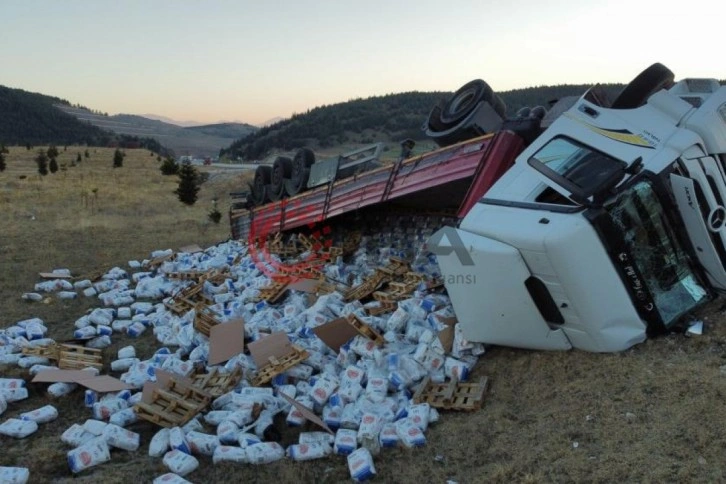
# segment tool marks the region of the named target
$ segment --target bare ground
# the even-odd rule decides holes
[[[726,415],[723,400],[726,389],[726,336],[720,299],[698,315],[706,321],[705,335],[690,337],[675,335],[653,339],[622,353],[541,352],[492,347],[480,360],[473,377],[487,375],[491,385],[482,410],[472,413],[442,412],[440,422],[430,425],[425,448],[385,450],[374,459],[380,483],[458,482],[723,482],[726,433],[722,424]],[[206,246],[228,238],[224,217],[219,227],[205,221],[212,196],[220,197],[220,211],[226,212],[224,192],[239,190],[240,180],[232,180],[228,185],[204,186],[197,207],[184,207],[173,197],[174,181],[158,174],[158,164],[145,152],[129,153],[123,169],[112,171],[110,153],[98,152],[77,171],[75,167],[39,181],[25,148],[13,148],[7,172],[0,173],[0,219],[3,229],[0,245],[0,328],[34,316],[44,319],[52,337],[61,340],[69,338],[74,321],[89,308],[98,306],[97,301],[84,299],[27,304],[19,296],[33,288],[39,272],[65,266],[78,275],[123,266],[130,259],[145,259],[152,250],[178,247],[193,243]],[[9,404],[4,419],[52,402],[61,416],[23,441],[0,436],[0,465],[28,466],[32,482],[149,482],[166,471],[160,459],[147,457],[148,443],[156,429],[145,421],[129,427],[142,435],[142,447],[136,452],[112,451],[112,461],[74,477],[69,471],[60,434],[73,423],[81,423],[91,416],[80,390],[59,400],[48,397],[44,385],[29,384],[30,399]],[[345,459],[336,456],[309,462],[285,461],[258,467],[235,464],[212,465],[210,458],[200,458],[200,468],[186,477],[193,482],[349,482]],[[114,345],[105,352],[108,361],[119,347],[134,343],[141,358],[148,356],[158,345],[149,331],[136,340],[114,334]],[[93,179],[85,189],[100,187],[95,208],[82,205],[79,186]],[[27,369],[0,368],[2,376],[28,378]],[[288,442],[295,438],[295,430],[284,435]]]

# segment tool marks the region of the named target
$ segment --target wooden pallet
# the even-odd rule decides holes
[[[31,356],[35,356],[47,358],[51,360],[58,360],[60,349],[59,345],[54,344],[44,346],[33,346],[23,347],[21,351],[23,355]]]
[[[392,312],[396,310],[398,306],[396,303],[385,302],[381,302],[379,306],[365,308],[367,314],[371,316],[376,316],[387,313]]]
[[[409,262],[403,259],[396,257],[389,257],[389,263],[385,268],[392,272],[396,276],[402,276],[407,273],[411,271],[411,267]]]
[[[204,273],[200,271],[180,271],[176,272],[170,272],[165,274],[167,278],[175,280],[184,280],[182,281],[190,280],[198,282],[200,278]]]
[[[61,344],[59,349],[58,360],[58,365],[59,369],[81,369],[89,367],[95,368],[102,370],[103,366],[102,353],[101,349],[88,348],[83,346],[67,344]]]
[[[347,291],[343,295],[343,301],[361,300],[371,295],[380,287],[384,284],[392,280],[393,272],[389,269],[380,267],[375,269],[374,273],[366,278],[365,278],[363,282]]]
[[[397,303],[397,299],[394,295],[384,291],[377,291],[373,293],[374,300],[382,303],[386,303],[393,304]]]
[[[481,377],[478,382],[465,383],[461,383],[454,379],[447,383],[439,384],[431,382],[428,375],[419,386],[413,397],[414,403],[428,403],[431,407],[452,410],[474,411],[480,409],[482,404],[488,381],[488,377]]]
[[[269,363],[259,369],[250,382],[254,386],[260,386],[272,380],[275,376],[300,363],[310,356],[306,350],[295,345],[291,345],[292,351],[280,358],[270,357]]]
[[[138,417],[166,428],[184,425],[205,408],[211,400],[208,394],[192,386],[183,384],[172,378],[167,382],[167,387],[154,389],[151,403],[139,402],[133,407]]]
[[[270,304],[276,304],[282,297],[286,293],[288,286],[288,282],[273,282],[268,286],[260,289],[260,298],[266,301]]]
[[[173,253],[152,259],[148,261],[144,265],[144,269],[155,269],[159,267],[162,263],[173,258],[175,254]]]
[[[166,308],[178,315],[184,314],[190,310],[195,308],[200,305],[207,306],[213,304],[214,301],[202,293],[203,286],[203,282],[201,282],[182,289],[173,295],[172,295],[170,300],[165,302],[164,304]]]
[[[209,373],[196,375],[192,377],[192,385],[213,397],[218,397],[226,393],[236,385],[242,377],[242,371],[240,367],[236,367],[233,372],[225,374],[220,374],[215,366]]]
[[[354,327],[359,334],[374,342],[377,346],[381,346],[385,344],[384,338],[376,331],[362,320],[356,315],[354,313],[350,313],[346,318],[350,324]]]
[[[212,315],[210,311],[200,305],[195,307],[195,315],[193,323],[194,329],[208,337],[209,337],[212,327],[222,323],[213,315]]]

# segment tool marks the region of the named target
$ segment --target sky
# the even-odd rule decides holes
[[[726,77],[726,62],[720,52],[723,46],[722,0],[692,0],[685,4],[646,0],[415,0],[0,0],[0,85],[56,96],[106,113],[155,114],[181,121],[193,120],[202,123],[232,120],[257,124],[324,105],[373,96],[412,91],[453,91],[472,79],[484,79],[496,91],[551,84],[611,82],[627,82],[653,62],[665,63],[678,77]]]

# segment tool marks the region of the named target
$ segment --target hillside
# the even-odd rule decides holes
[[[421,140],[426,138],[421,128],[434,104],[439,100],[450,96],[452,92],[410,92],[354,100],[327,106],[321,106],[265,127],[246,137],[236,141],[219,154],[232,158],[240,158],[250,160],[262,158],[273,150],[290,150],[304,146],[323,149],[346,143],[369,143],[380,141],[397,143],[406,138]],[[582,94],[592,85],[559,85],[525,88],[498,93],[507,105],[507,113],[511,116],[523,106],[546,105],[550,101],[565,96]],[[619,84],[604,85],[609,95],[614,97],[624,86]]]
[[[0,141],[8,145],[32,145],[53,143],[58,145],[85,144],[96,146],[105,146],[114,138],[112,134],[101,129],[83,122],[55,107],[64,106],[70,107],[70,103],[63,99],[6,87],[0,85]]]
[[[94,113],[88,109],[59,104],[58,108],[82,121],[115,133],[155,139],[164,146],[171,150],[177,155],[216,156],[219,150],[236,139],[247,135],[257,129],[253,126],[239,123],[227,123],[187,128],[157,120],[129,114],[121,114],[109,116]]]

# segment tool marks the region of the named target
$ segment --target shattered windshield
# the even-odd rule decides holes
[[[698,283],[689,258],[677,238],[649,181],[641,181],[619,195],[613,204],[605,208],[611,219],[622,231],[625,242],[653,297],[657,309],[666,327],[672,324],[681,316],[695,307],[707,297],[707,291]]]
[[[600,187],[618,173],[626,164],[622,161],[618,160],[578,142],[564,137],[556,137],[536,152],[528,161],[531,166],[547,176],[564,188],[583,197],[588,197],[595,193]]]

